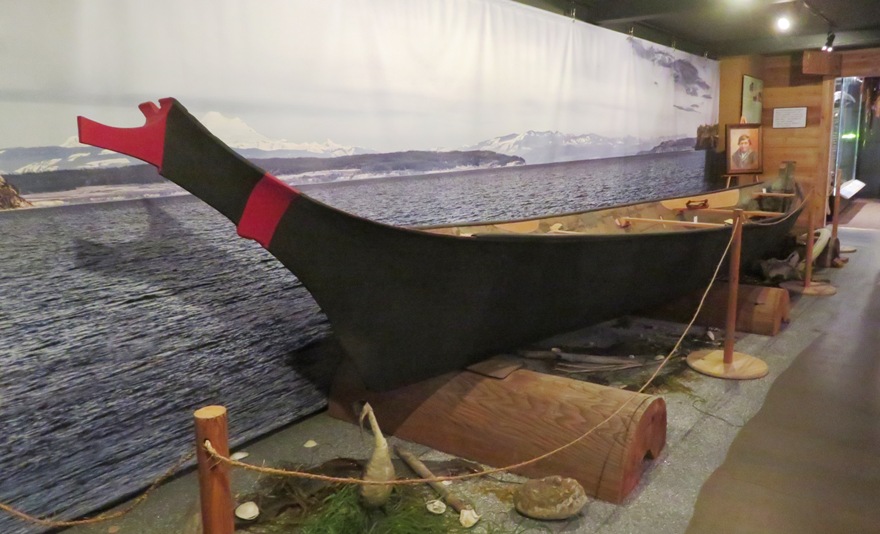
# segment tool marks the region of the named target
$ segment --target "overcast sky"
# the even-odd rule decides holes
[[[75,116],[81,115],[116,126],[135,126],[143,123],[136,104],[172,95],[197,116],[212,111],[239,118],[267,137],[297,142],[326,140],[379,150],[454,148],[497,136],[529,130],[556,130],[573,134],[694,136],[698,125],[717,120],[717,62],[678,52],[506,0],[0,0],[0,147],[58,145],[75,133]]]

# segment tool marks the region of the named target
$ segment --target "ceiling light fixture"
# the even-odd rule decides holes
[[[832,52],[833,50],[833,46],[835,35],[832,31],[828,31],[826,42],[822,49],[823,51]]]
[[[785,16],[780,16],[776,22],[776,26],[779,30],[784,32],[789,30],[791,27],[791,23],[790,19]]]

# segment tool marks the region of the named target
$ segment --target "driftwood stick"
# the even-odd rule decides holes
[[[596,355],[569,352],[554,349],[550,350],[525,350],[517,352],[521,356],[529,359],[552,360],[557,359],[564,362],[591,363],[607,365],[618,364],[627,364],[632,363],[637,360],[623,356],[618,356]]]
[[[435,476],[413,453],[399,446],[395,446],[395,450],[398,456],[412,469],[422,478],[434,478]],[[462,510],[471,509],[473,507],[461,499],[451,494],[446,487],[436,482],[427,482],[438,494],[441,498],[449,504],[456,512],[461,513]]]

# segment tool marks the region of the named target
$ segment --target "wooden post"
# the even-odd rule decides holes
[[[227,431],[227,412],[224,406],[206,406],[194,412],[197,456],[203,534],[234,534],[234,508],[230,485],[229,471],[227,465],[212,459],[204,448],[205,440],[210,441],[217,453],[228,457],[229,453]]]
[[[731,254],[729,268],[729,288],[725,332],[724,353],[723,360],[725,364],[732,364],[734,350],[738,296],[739,275],[741,256],[742,233],[743,209],[735,209],[734,214],[733,241],[731,247]]]
[[[825,282],[815,282],[812,280],[813,262],[813,255],[815,227],[815,211],[812,207],[808,205],[808,230],[806,242],[805,272],[803,283],[796,280],[781,282],[780,287],[796,293],[813,296],[830,296],[836,294],[837,290],[833,285]],[[812,201],[816,192],[812,192],[808,198]]]
[[[837,245],[839,222],[840,199],[842,182],[841,178],[842,170],[838,168],[835,177],[835,191],[833,204],[832,223],[832,232],[830,241],[828,247],[828,251],[825,256],[825,267],[827,268],[831,267],[834,256],[835,246]]]
[[[808,215],[807,219],[808,223],[808,229],[806,241],[805,271],[803,284],[804,288],[809,288],[811,284],[813,256],[813,247],[815,239],[815,219],[814,214],[815,210],[810,206],[808,206]]]
[[[734,352],[738,295],[739,273],[741,256],[743,209],[735,209],[733,232],[730,254],[729,267],[730,276],[726,321],[726,330],[723,350],[700,350],[689,354],[686,361],[689,366],[699,372],[713,377],[739,380],[760,378],[768,374],[769,369],[766,363],[755,357],[744,353]]]

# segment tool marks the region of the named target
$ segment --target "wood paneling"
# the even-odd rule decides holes
[[[818,50],[805,50],[803,53],[803,72],[809,74],[814,74],[835,76],[839,76],[841,71],[842,58],[838,52],[829,52]]]
[[[841,76],[847,77],[852,76],[880,76],[880,48],[846,51],[840,52],[841,59],[842,63],[841,68]]]
[[[812,200],[811,209],[817,220],[823,220],[828,176],[828,159],[833,83],[833,77],[803,74],[803,53],[795,53],[783,55],[762,57],[762,69],[756,76],[764,80],[762,124],[764,128],[763,143],[763,179],[775,179],[781,164],[787,161],[795,161],[795,177],[805,191],[820,191]],[[806,127],[773,129],[772,125],[773,109],[792,107],[807,107]],[[731,96],[728,100],[722,99],[721,104],[739,110],[740,103]],[[735,58],[728,69],[734,69],[744,64],[743,58]],[[806,214],[803,214],[801,226],[805,226]],[[729,60],[723,59],[721,72],[725,71],[724,64]]]
[[[722,151],[726,144],[726,130],[724,126],[728,124],[736,124],[740,123],[742,96],[743,75],[749,75],[761,79],[762,60],[761,56],[738,56],[724,59],[720,64],[719,117],[719,147]]]
[[[765,88],[770,87],[783,87],[794,88],[804,86],[811,86],[821,82],[823,78],[821,75],[812,75],[803,73],[803,66],[802,53],[793,53],[779,56],[770,56],[764,57],[762,74]]]

